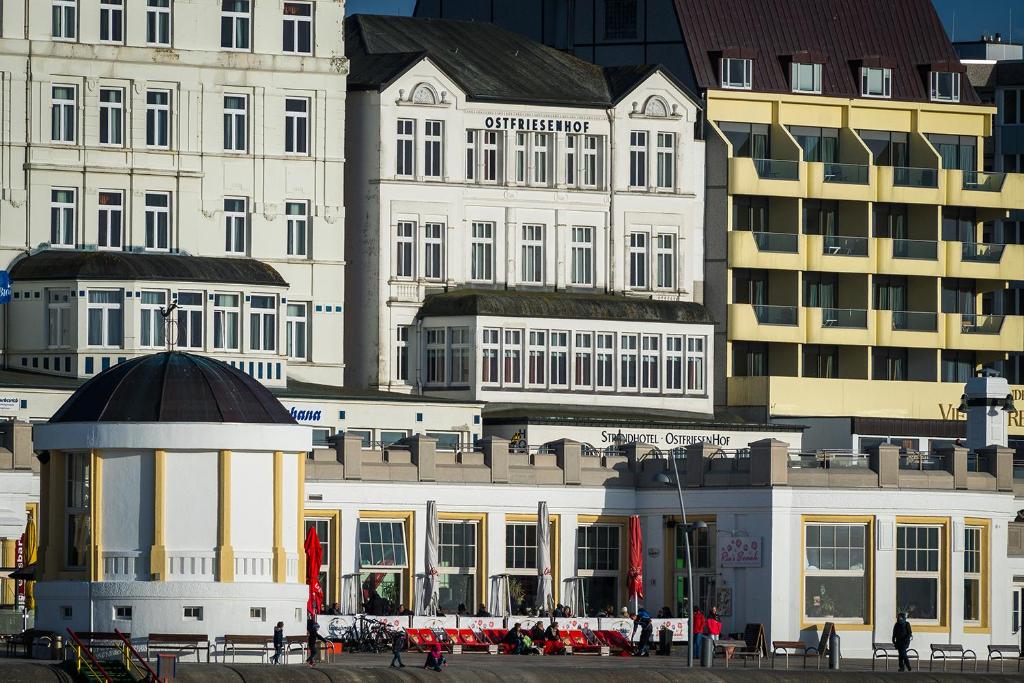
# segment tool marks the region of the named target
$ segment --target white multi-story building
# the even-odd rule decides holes
[[[161,0],[2,0],[0,130],[0,268],[10,270],[14,295],[2,321],[5,368],[84,379],[127,358],[173,347],[217,356],[274,387],[289,380],[339,385],[343,378],[344,218],[342,203],[346,61],[342,44],[343,1]]]
[[[626,406],[711,414],[711,321],[703,307],[704,144],[697,136],[700,108],[680,84],[658,67],[601,68],[487,24],[359,15],[346,20],[346,52],[351,62],[347,97],[346,242],[353,268],[347,272],[346,297],[359,304],[346,306],[346,341],[346,381],[350,385],[504,404],[586,404],[611,408]]]

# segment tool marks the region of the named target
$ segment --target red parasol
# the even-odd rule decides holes
[[[644,597],[643,584],[643,542],[639,515],[632,515],[629,522],[629,565],[627,575],[627,584],[628,596],[637,601]]]
[[[308,530],[304,545],[306,560],[306,582],[309,587],[309,597],[307,603],[307,612],[315,616],[321,612],[323,607],[323,590],[319,578],[323,557],[322,548],[315,527],[311,526]]]

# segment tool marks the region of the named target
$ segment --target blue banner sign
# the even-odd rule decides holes
[[[9,272],[4,270],[0,270],[0,304],[6,304],[10,302],[11,298],[11,288]]]

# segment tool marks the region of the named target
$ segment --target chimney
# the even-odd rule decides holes
[[[992,445],[1006,447],[1008,440],[1008,424],[1009,412],[1014,410],[1009,382],[993,371],[985,369],[978,376],[967,380],[959,411],[966,413],[966,445],[968,449],[974,450]]]

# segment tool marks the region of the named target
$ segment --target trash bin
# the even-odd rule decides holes
[[[29,649],[32,659],[51,660],[56,659],[58,655],[55,638],[50,636],[39,636],[34,638]]]
[[[667,628],[664,628],[659,631],[659,637],[657,654],[661,656],[670,656],[672,647],[673,631]]]
[[[157,656],[157,677],[162,681],[174,680],[176,673],[177,656],[172,653],[159,653]]]

